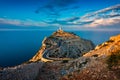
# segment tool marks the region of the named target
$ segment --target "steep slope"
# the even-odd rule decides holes
[[[74,64],[77,64],[81,62],[82,61],[81,58],[87,59],[86,60],[87,62],[83,64],[80,64],[84,66],[79,67],[79,65],[77,66],[76,67],[76,71],[74,68],[74,72],[69,74],[68,74],[62,78],[60,79],[65,80],[74,80],[72,79],[79,80],[120,80],[120,33],[119,35],[111,37],[110,39],[102,44],[97,46],[96,49],[87,53],[82,57],[75,61],[74,60]]]
[[[96,46],[95,50],[91,51],[83,56],[86,56],[84,57],[96,56],[100,57],[101,56],[108,56],[112,54],[113,53],[118,52],[116,51],[120,50],[120,35],[116,35],[118,36],[109,37],[111,38],[107,41],[97,46]]]
[[[50,63],[46,63],[43,67],[41,71],[39,73],[36,79],[39,80],[49,80],[47,79],[54,80],[119,80],[120,78],[120,39],[120,35],[116,35],[118,36],[111,37],[109,41],[107,41],[100,45],[96,47],[96,49],[89,52],[85,54],[81,57],[74,60],[66,61],[59,61]],[[103,45],[106,44],[108,45]],[[111,48],[112,46],[112,50]]]
[[[72,33],[64,32],[63,30],[59,30],[55,32],[50,36],[48,37],[43,40],[41,49],[38,52],[30,61],[34,61],[32,62],[40,60],[47,62],[47,61],[64,60],[70,60],[72,58],[76,58],[80,57],[82,53],[85,53],[93,49],[94,49],[94,44],[89,40],[87,40],[83,39]]]

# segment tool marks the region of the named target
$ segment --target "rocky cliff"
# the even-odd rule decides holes
[[[120,50],[120,35],[115,36],[109,37],[111,38],[107,41],[101,44],[96,46],[95,49],[96,50],[91,51],[83,56],[87,57],[94,56],[95,56],[95,55],[99,57],[102,56],[107,56],[111,55],[111,54],[116,52],[116,51]]]
[[[107,41],[102,44],[98,45],[95,49],[89,52],[84,54],[83,56],[73,60],[67,61],[59,61],[50,63],[46,63],[42,68],[42,69],[38,75],[37,78],[37,80],[49,80],[47,79],[54,80],[119,80],[120,78],[120,35],[119,35],[109,38],[111,39]]]
[[[79,80],[119,80],[120,78],[120,34],[118,35],[112,37],[111,36],[109,40],[97,46],[96,47],[95,49],[85,54],[81,57],[78,59],[71,61],[73,62],[68,62],[66,67],[69,67],[69,69],[67,70],[68,72],[71,67],[71,64],[75,66],[73,67],[72,67],[74,71],[71,73],[69,73],[62,78],[61,80],[74,80],[72,79]]]
[[[63,30],[59,30],[55,32],[50,36],[48,37],[43,40],[41,49],[38,52],[30,61],[34,62],[35,61],[41,60],[46,62],[47,61],[51,61],[58,60],[67,59],[67,60],[72,58],[76,58],[80,57],[82,53],[85,53],[93,49],[94,49],[94,44],[89,40],[88,40],[81,38],[73,33],[65,32]]]
[[[29,63],[22,64],[14,67],[6,68],[1,68],[0,73],[0,80],[120,80],[120,33],[119,35],[111,37],[110,39],[102,44],[98,45],[95,49],[90,51],[86,53],[82,56],[76,59],[68,60],[60,60],[51,62],[47,62],[45,63],[41,61],[40,61]],[[43,48],[43,50],[51,46],[46,46],[48,47]],[[44,42],[45,44],[46,42],[46,38]],[[51,57],[51,56],[47,56],[47,58]],[[53,35],[52,37],[54,37]],[[53,59],[55,58],[51,58]]]

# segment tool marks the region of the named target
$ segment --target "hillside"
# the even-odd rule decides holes
[[[41,48],[35,56],[31,59],[30,58],[30,62],[32,62],[40,60],[45,62],[49,61],[52,62],[50,61],[66,60],[74,59],[79,57],[83,54],[81,53],[85,53],[93,49],[94,49],[94,44],[89,40],[88,40],[81,38],[73,33],[67,32],[64,31],[60,29],[61,30],[59,30],[55,32],[50,36],[49,37],[45,37],[45,38],[42,43],[42,47]]]
[[[110,37],[110,39],[102,44],[98,45],[95,49],[83,55],[84,56],[73,62],[77,64],[81,62],[83,60],[81,60],[82,58],[87,59],[85,64],[80,64],[85,66],[78,67],[80,66],[76,66],[77,68],[74,72],[66,75],[61,79],[64,80],[74,80],[72,79],[79,80],[119,80],[120,78],[120,34],[112,37]]]
[[[93,50],[85,54],[81,57],[77,59],[68,61],[59,61],[45,64],[37,77],[37,80],[49,80],[47,79],[54,80],[52,79],[57,80],[119,80],[120,78],[120,39],[120,35],[116,35],[118,36],[111,37],[110,40],[109,40],[98,46]],[[106,44],[108,45],[103,45]]]
[[[0,80],[119,80],[120,78],[120,34],[112,37],[110,37],[110,39],[102,44],[98,45],[95,49],[83,54],[79,57],[77,59],[73,59],[67,60],[66,59],[55,61],[49,62],[51,61],[45,62],[41,61],[31,62],[26,63],[13,67],[5,68],[1,68],[0,73]],[[54,37],[53,35],[52,37]]]

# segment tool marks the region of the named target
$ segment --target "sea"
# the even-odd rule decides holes
[[[8,67],[18,65],[27,61],[30,59],[37,53],[41,46],[42,40],[43,40],[45,36],[46,37],[50,36],[54,31],[55,30],[32,30],[24,31],[20,30],[22,31],[0,31],[0,67]],[[81,37],[82,38],[90,40],[96,45],[98,45],[108,40],[110,36],[114,36],[115,35],[120,34],[120,31],[70,31],[70,30],[67,32],[72,32]]]

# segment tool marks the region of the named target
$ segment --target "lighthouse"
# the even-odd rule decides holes
[[[63,32],[62,27],[58,27],[60,28],[56,31],[59,32],[61,32],[59,33]]]

